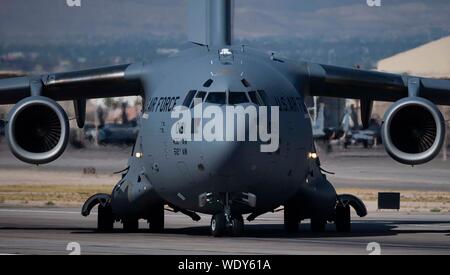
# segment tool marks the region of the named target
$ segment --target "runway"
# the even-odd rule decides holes
[[[309,223],[302,224],[300,234],[288,235],[284,233],[282,224],[283,216],[282,212],[264,215],[254,222],[246,224],[245,236],[237,238],[214,238],[209,235],[209,217],[204,215],[198,224],[183,215],[166,212],[166,231],[162,234],[153,234],[146,231],[147,226],[145,222],[141,222],[141,232],[130,234],[122,233],[120,224],[116,224],[116,230],[112,233],[96,233],[96,215],[86,218],[80,216],[79,209],[71,208],[60,209],[46,208],[0,208],[0,254],[69,254],[70,252],[66,250],[68,243],[75,242],[80,244],[81,254],[131,254],[186,255],[223,254],[227,255],[270,254],[357,254],[367,255],[371,252],[367,250],[368,243],[379,243],[381,254],[450,254],[450,213],[428,214],[393,212],[374,212],[364,219],[354,218],[353,233],[346,235],[333,232],[333,225],[329,225],[326,233],[320,235],[309,233]]]
[[[354,232],[349,235],[340,235],[333,232],[333,225],[329,225],[327,234],[317,235],[310,233],[308,221],[302,224],[300,233],[292,236],[283,233],[283,213],[268,214],[261,217],[254,222],[246,224],[244,237],[215,239],[209,235],[210,216],[202,216],[202,220],[197,223],[182,215],[166,212],[166,230],[164,234],[152,234],[146,231],[147,225],[142,221],[140,233],[130,234],[122,233],[120,224],[115,223],[117,230],[110,234],[101,234],[96,232],[96,215],[86,218],[81,217],[80,208],[32,208],[32,202],[19,204],[27,207],[8,206],[8,202],[0,203],[0,254],[70,254],[66,249],[69,242],[76,242],[80,244],[82,254],[175,254],[179,255],[204,254],[356,254],[368,255],[367,244],[375,242],[381,246],[381,254],[450,254],[450,213],[443,203],[424,202],[427,208],[421,207],[421,212],[415,212],[416,203],[410,206],[411,213],[406,212],[409,202],[404,199],[401,212],[376,212],[375,200],[367,202],[370,211],[368,217],[361,219],[355,217],[353,226]],[[328,177],[337,188],[371,188],[382,191],[397,190],[408,196],[410,190],[416,190],[418,195],[428,191],[440,192],[437,196],[445,196],[450,190],[448,179],[448,163],[437,160],[425,165],[412,168],[399,165],[389,158],[381,149],[369,151],[354,150],[325,155],[322,160],[324,168],[337,174]],[[12,157],[3,143],[0,147],[0,186],[39,184],[48,189],[49,195],[53,194],[51,186],[68,185],[78,189],[78,183],[93,185],[111,184],[111,188],[119,180],[112,173],[123,169],[130,149],[110,148],[83,150],[70,150],[58,161],[46,166],[32,167],[21,163]],[[82,173],[84,167],[95,167],[97,175],[89,176]],[[430,213],[432,208],[439,208],[440,213]],[[4,195],[7,199],[14,194],[6,193]]]

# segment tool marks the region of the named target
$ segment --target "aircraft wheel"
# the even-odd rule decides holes
[[[214,214],[211,220],[211,234],[215,237],[220,237],[226,234],[227,228],[227,223],[226,218],[224,213]]]
[[[109,232],[113,230],[114,220],[112,211],[112,207],[110,205],[106,205],[106,206],[99,205],[98,207],[97,226],[99,232]]]
[[[158,205],[151,209],[151,211],[149,217],[149,227],[151,232],[154,233],[159,233],[163,231],[164,229],[165,216],[164,215],[164,204],[160,204],[162,205]]]
[[[297,233],[299,230],[300,219],[299,218],[299,214],[296,208],[292,206],[286,205],[284,208],[284,227],[286,232],[289,233]]]
[[[244,220],[242,216],[240,215],[236,216],[233,216],[232,220],[231,233],[232,236],[240,236],[243,234],[244,230]]]
[[[368,141],[364,140],[363,142],[363,146],[365,149],[369,149],[369,145]]]
[[[139,220],[137,219],[126,219],[128,220],[123,220],[123,228],[125,232],[130,233],[134,233],[138,231],[139,227]]]
[[[325,219],[317,218],[312,218],[311,221],[311,231],[315,233],[321,233],[325,232],[326,228],[327,221]]]
[[[345,206],[339,205],[336,208],[336,213],[335,224],[337,232],[346,233],[352,232],[351,231],[351,214],[350,207],[349,205]]]

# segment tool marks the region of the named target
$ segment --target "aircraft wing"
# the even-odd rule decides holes
[[[0,79],[0,104],[13,104],[31,95],[41,95],[56,100],[77,100],[93,98],[115,97],[140,95],[144,92],[140,81],[140,77],[143,64],[127,64],[87,70],[62,73],[49,74],[37,76],[18,77],[12,78]]]
[[[427,99],[438,105],[450,105],[450,81],[401,75],[374,71],[370,71],[310,63],[306,63],[307,76],[309,80],[305,90],[305,95],[316,96],[325,96],[330,97],[360,99],[371,101],[396,101],[408,96],[411,91],[416,91],[416,95]]]

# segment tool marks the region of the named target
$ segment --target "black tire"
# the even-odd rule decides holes
[[[325,219],[317,218],[312,218],[311,221],[311,231],[314,233],[321,233],[325,232],[326,228],[327,221]]]
[[[335,221],[336,231],[342,233],[350,233],[351,231],[351,210],[349,205],[345,206],[339,205],[336,208],[336,214]]]
[[[97,227],[97,228],[99,232],[109,232],[113,231],[114,221],[112,210],[112,207],[109,205],[104,206],[100,205],[98,206]]]
[[[162,204],[156,206],[152,208],[149,214],[149,220],[148,218],[150,232],[155,233],[161,233],[164,229],[165,218],[164,213],[164,204]]]
[[[364,140],[363,142],[363,146],[365,149],[369,149],[369,145],[368,141]]]
[[[326,147],[326,152],[327,154],[332,153],[333,149],[331,144],[330,141],[328,141]]]
[[[242,216],[240,215],[236,215],[238,216],[233,216],[232,220],[231,235],[236,237],[241,236],[243,235],[244,231],[244,220]]]
[[[127,220],[123,220],[123,230],[128,233],[134,233],[138,231],[139,227],[139,220],[137,219],[125,219]]]
[[[225,235],[227,231],[227,225],[226,218],[224,213],[214,214],[211,220],[211,224],[210,229],[211,227],[211,232],[212,236],[217,237],[221,237]]]
[[[298,211],[294,206],[290,205],[286,205],[284,208],[284,228],[287,233],[296,233],[299,231],[300,217]]]

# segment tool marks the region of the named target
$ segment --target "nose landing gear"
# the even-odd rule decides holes
[[[220,213],[213,215],[213,216],[211,220],[211,226],[210,224],[211,230],[211,234],[215,237],[221,237],[226,234],[227,228],[227,219],[225,215],[225,213]]]
[[[231,207],[232,199],[231,201],[227,192],[224,201],[224,211],[216,214],[212,217],[210,226],[211,234],[215,237],[221,237],[226,235],[237,236],[241,236],[244,231],[244,220],[242,215],[232,212]]]
[[[228,215],[223,212],[213,215],[211,222],[211,232],[212,236],[217,237],[221,237],[226,235],[237,236],[241,236],[244,231],[244,221],[242,215]]]
[[[232,219],[231,224],[232,222],[231,229],[231,235],[234,236],[240,236],[243,234],[244,230],[244,221],[242,215],[236,215],[238,216],[233,216]]]

